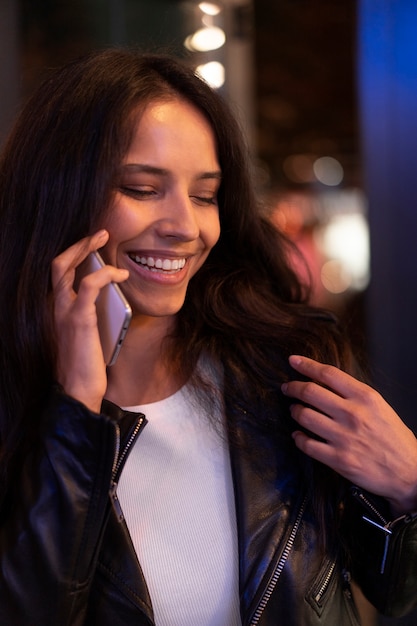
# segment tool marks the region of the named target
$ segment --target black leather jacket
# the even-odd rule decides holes
[[[10,626],[148,626],[154,624],[150,597],[118,504],[115,486],[128,451],[146,421],[144,416],[124,412],[113,405],[106,407],[107,416],[90,413],[83,405],[55,391],[47,408],[41,447],[27,457],[18,488],[19,500],[8,514],[4,514],[0,528],[1,573],[0,584],[0,624]],[[308,510],[302,486],[295,470],[291,472],[284,448],[271,455],[272,479],[264,480],[244,457],[231,451],[238,524],[242,626],[266,626],[282,624],[286,626],[351,626],[359,624],[349,587],[349,573],[341,563],[320,555],[317,539],[318,530]],[[417,603],[417,515],[409,515],[389,524],[360,491],[352,501],[362,503],[353,506],[349,526],[354,529],[351,549],[353,574],[371,601],[384,613],[398,615],[412,609]]]

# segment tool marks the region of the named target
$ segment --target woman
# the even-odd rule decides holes
[[[105,624],[208,625],[353,625],[359,622],[348,584],[352,575],[379,610],[399,616],[415,606],[417,445],[412,434],[377,393],[334,366],[352,372],[352,358],[339,327],[329,315],[310,307],[287,261],[287,243],[259,214],[238,125],[221,98],[182,64],[166,57],[111,50],[93,54],[52,74],[23,110],[2,156],[0,186],[1,381],[0,386],[2,495],[0,538],[1,572],[0,623],[80,625]],[[120,283],[134,314],[117,362],[106,369],[99,337],[95,301],[101,289],[110,282]],[[76,270],[91,251],[99,249],[107,266],[83,278],[75,292]]]

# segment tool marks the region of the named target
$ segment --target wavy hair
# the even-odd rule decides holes
[[[261,214],[255,191],[248,152],[240,128],[227,103],[185,64],[169,56],[122,49],[100,50],[51,73],[30,99],[17,120],[1,156],[0,167],[0,421],[0,457],[3,479],[38,429],[37,415],[54,381],[55,345],[52,311],[50,269],[53,258],[81,238],[97,230],[108,211],[120,163],[129,146],[137,113],[152,101],[181,97],[194,105],[207,117],[216,137],[222,180],[218,196],[221,234],[206,263],[191,281],[168,352],[173,367],[191,375],[203,351],[224,365],[225,389],[230,416],[240,413],[266,432],[290,432],[291,425],[286,403],[278,388],[291,374],[287,357],[296,351],[349,369],[350,354],[338,327],[328,316],[308,306],[307,296],[288,263],[288,242]],[[230,417],[230,435],[233,442],[234,424]]]

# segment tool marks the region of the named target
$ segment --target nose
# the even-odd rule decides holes
[[[191,241],[197,239],[200,233],[200,229],[198,221],[198,208],[194,206],[192,200],[187,193],[181,193],[179,192],[167,198],[164,204],[163,216],[158,220],[157,229],[159,236],[164,237],[172,237],[184,241]]]

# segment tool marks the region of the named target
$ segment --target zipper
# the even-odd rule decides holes
[[[144,417],[140,417],[137,422],[124,448],[120,455],[120,430],[118,425],[116,425],[119,431],[119,443],[118,447],[117,456],[115,459],[114,470],[112,475],[114,481],[122,464],[134,442],[141,427],[144,421]]]
[[[384,549],[379,573],[384,575],[390,541],[393,531],[394,526],[401,521],[406,519],[408,515],[403,515],[390,522],[389,523],[363,493],[356,486],[352,490],[353,495],[365,505],[367,509],[377,517],[380,523],[362,514],[362,519],[369,524],[382,531],[385,536]]]
[[[301,506],[291,532],[273,575],[267,586],[265,591],[250,623],[250,626],[257,626],[262,616],[264,610],[276,586],[292,548],[306,507],[307,498],[306,496]]]
[[[118,461],[120,450],[120,439],[121,441],[120,433],[120,429],[119,424],[115,423],[114,428],[115,426],[115,445],[113,461],[111,476],[113,481],[116,475],[118,466]]]
[[[358,487],[353,487],[352,492],[353,496],[357,499],[361,501],[362,504],[380,520],[382,526],[387,526],[388,522],[382,515],[378,510],[370,501]],[[371,521],[363,516],[363,518],[370,522]],[[376,527],[379,524],[375,523]]]
[[[331,578],[336,566],[336,561],[334,561],[328,571],[323,581],[320,586],[318,592],[314,595],[314,599],[319,606],[321,605],[321,602],[330,582]]]
[[[124,516],[117,493],[117,488],[118,484],[116,479],[120,468],[135,440],[143,423],[144,419],[142,416],[138,420],[132,432],[126,445],[120,454],[120,427],[116,422],[115,427],[115,446],[114,455],[109,493],[111,502],[116,514],[117,518],[120,523],[124,521]]]

